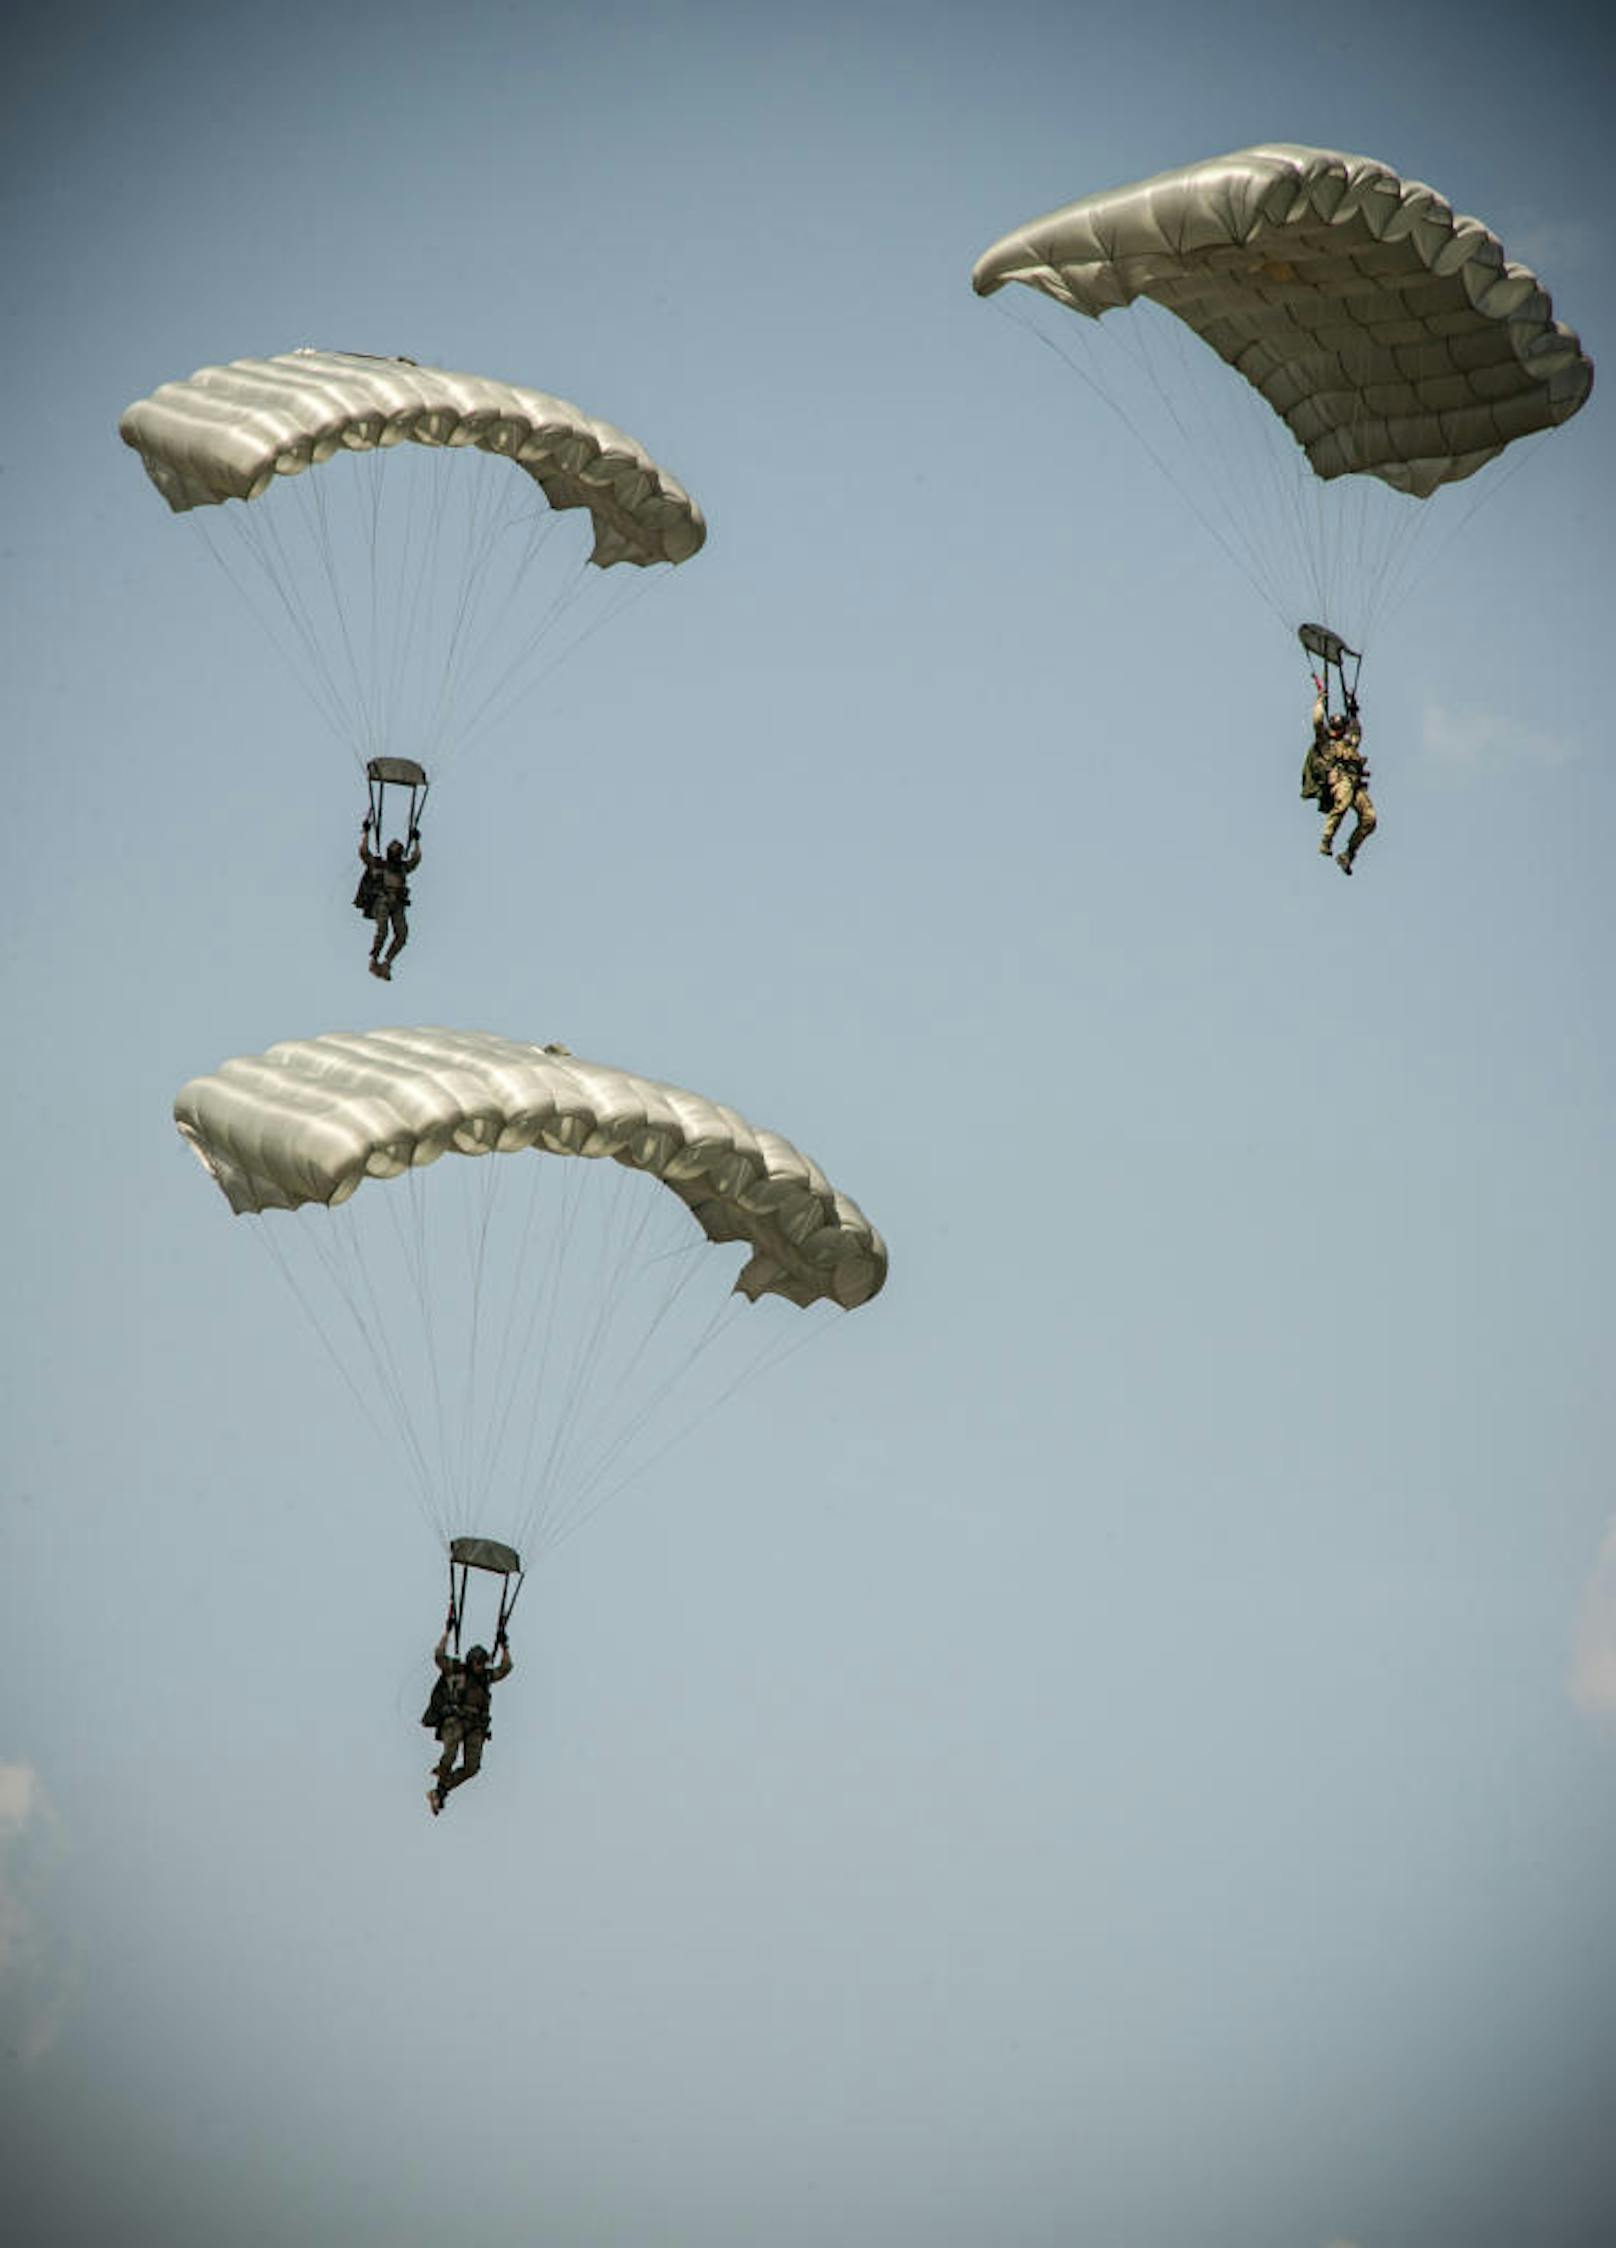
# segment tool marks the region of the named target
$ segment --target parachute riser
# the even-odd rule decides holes
[[[384,850],[387,790],[391,786],[399,794],[408,793],[409,805],[406,835],[418,830],[431,784],[424,768],[411,759],[378,757],[369,760],[366,770],[371,826],[378,850]]]
[[[500,1605],[496,1631],[496,1645],[503,1639],[522,1587],[525,1581],[525,1571],[516,1576],[513,1588],[510,1578],[502,1581]]]
[[[458,1660],[460,1655],[461,1635],[461,1622],[464,1610],[469,1570],[462,1566],[459,1571],[459,1579],[457,1588],[455,1563],[451,1560],[449,1567],[449,1623],[453,1656]]]
[[[1340,636],[1325,626],[1305,624],[1298,628],[1298,637],[1305,651],[1323,667],[1312,675],[1323,703],[1326,719],[1331,715],[1333,681],[1338,692],[1340,708],[1349,715],[1357,713],[1359,706],[1357,689],[1363,659],[1362,653],[1347,646]],[[1352,666],[1350,680],[1346,672],[1349,660]]]
[[[458,1659],[471,1568],[477,1567],[500,1576],[500,1594],[496,1628],[496,1645],[503,1638],[526,1575],[513,1549],[494,1545],[492,1541],[467,1538],[452,1541],[449,1559],[450,1602],[449,1627],[454,1655]],[[511,1565],[507,1568],[498,1567],[497,1560],[475,1558],[478,1548],[486,1555],[506,1557]],[[464,1549],[472,1549],[468,1558]]]

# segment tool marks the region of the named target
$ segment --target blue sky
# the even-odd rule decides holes
[[[1112,2248],[1594,2248],[1616,2234],[1612,1511],[1608,686],[1612,446],[1602,394],[1484,499],[1379,624],[1363,680],[1382,827],[1351,885],[1321,863],[1295,790],[1310,691],[1295,645],[1084,386],[967,285],[988,241],[1060,201],[1265,138],[1360,150],[1434,184],[1540,269],[1597,362],[1614,312],[1603,198],[1611,40],[1594,9],[1216,13],[1180,7],[468,7],[254,13],[23,9],[12,35],[3,623],[12,720],[0,937],[11,1061],[0,1512],[0,2195],[36,2242],[421,2244],[469,2228],[566,2248],[1103,2243]],[[433,1823],[417,1726],[442,1600],[440,1552],[286,1294],[172,1132],[180,1083],[276,1039],[387,1022],[449,1023],[569,1046],[724,1098],[806,1146],[888,1236],[888,1290],[736,1398],[533,1573],[485,1774]],[[580,647],[435,792],[410,948],[390,989],[366,978],[351,891],[356,775],[212,562],[116,438],[127,402],[200,364],[312,342],[471,367],[570,397],[639,437],[706,509],[709,547]]]

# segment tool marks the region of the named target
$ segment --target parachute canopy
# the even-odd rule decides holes
[[[752,1252],[734,1286],[750,1300],[777,1294],[802,1307],[824,1300],[851,1309],[874,1297],[887,1276],[886,1246],[860,1210],[789,1142],[701,1095],[573,1056],[560,1046],[536,1047],[489,1034],[441,1029],[391,1029],[281,1043],[260,1056],[236,1059],[183,1087],[174,1104],[175,1123],[238,1214],[346,1203],[367,1180],[389,1180],[447,1154],[504,1156],[519,1151],[602,1159],[654,1176],[685,1204],[711,1242],[747,1242]]]
[[[1548,290],[1478,220],[1457,215],[1437,193],[1369,158],[1292,144],[1270,144],[1234,152],[1071,204],[1007,235],[977,260],[972,285],[984,297],[1017,281],[1092,319],[1146,296],[1175,314],[1257,389],[1289,427],[1321,479],[1365,473],[1418,498],[1473,474],[1514,439],[1567,421],[1589,396],[1594,372],[1574,333],[1554,319]]]
[[[326,462],[339,452],[385,450],[406,441],[430,448],[473,448],[509,459],[537,483],[554,510],[587,508],[593,520],[595,565],[678,563],[697,553],[706,538],[703,516],[689,496],[634,439],[561,399],[505,382],[423,366],[407,359],[304,349],[205,368],[132,404],[121,417],[119,429],[174,512],[260,498],[276,481]]]

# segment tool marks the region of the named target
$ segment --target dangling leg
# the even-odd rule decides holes
[[[372,974],[379,977],[385,977],[386,972],[380,961],[382,948],[387,932],[387,910],[384,903],[378,905],[373,914],[373,940],[370,953],[369,968]]]
[[[406,910],[401,906],[394,905],[391,912],[392,942],[381,963],[381,974],[390,979],[391,964],[404,947],[408,940],[408,926]]]
[[[435,1816],[441,1812],[448,1794],[455,1783],[452,1775],[457,1753],[461,1752],[463,1736],[460,1720],[451,1717],[445,1722],[438,1735],[441,1746],[441,1752],[436,1769],[434,1784],[428,1792],[428,1802]]]
[[[482,1757],[485,1736],[480,1728],[467,1728],[461,1739],[461,1766],[441,1784],[441,1792],[444,1796],[477,1775]]]
[[[1320,855],[1332,856],[1336,834],[1351,804],[1353,792],[1349,777],[1339,765],[1332,769],[1326,779],[1324,794],[1327,805],[1319,847]]]
[[[1352,796],[1352,806],[1356,814],[1356,824],[1352,835],[1338,862],[1344,872],[1350,875],[1353,871],[1353,863],[1359,850],[1378,825],[1376,812],[1367,788],[1360,786]]]

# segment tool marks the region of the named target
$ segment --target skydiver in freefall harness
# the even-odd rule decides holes
[[[391,980],[391,964],[408,940],[407,908],[410,902],[408,877],[421,862],[420,830],[412,826],[409,832],[410,853],[397,838],[387,844],[385,855],[378,855],[369,848],[373,816],[365,814],[358,851],[365,869],[354,903],[373,920],[375,932],[369,960],[370,973],[384,980]],[[381,951],[391,926],[392,941],[384,957]]]
[[[448,1639],[455,1620],[452,1612],[433,1654],[439,1675],[423,1724],[432,1724],[442,1749],[426,1799],[434,1816],[440,1815],[452,1790],[476,1776],[491,1729],[491,1688],[510,1674],[513,1664],[503,1625],[495,1638],[502,1660],[490,1670],[487,1651],[479,1644],[470,1648],[463,1663],[447,1654]]]
[[[1325,816],[1318,849],[1321,855],[1332,856],[1337,832],[1349,810],[1356,814],[1355,828],[1346,846],[1336,857],[1343,874],[1352,875],[1357,851],[1377,827],[1377,816],[1367,785],[1371,773],[1362,753],[1362,727],[1355,701],[1349,696],[1347,710],[1326,717],[1322,693],[1313,706],[1313,738],[1304,761],[1301,792],[1304,799],[1318,799]]]

